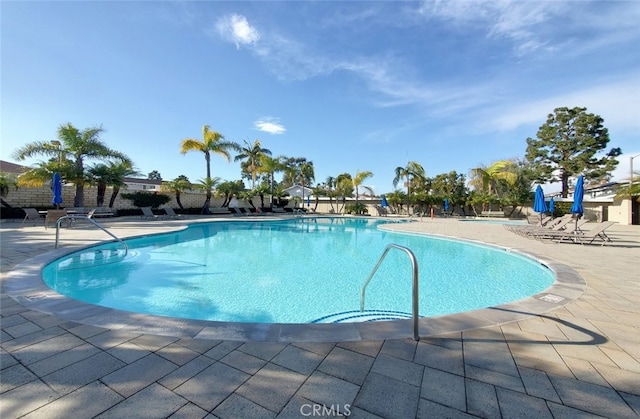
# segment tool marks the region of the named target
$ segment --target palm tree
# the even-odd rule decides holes
[[[333,213],[334,208],[333,207],[333,199],[336,195],[335,191],[336,183],[336,178],[332,177],[333,176],[328,176],[325,181],[326,190],[325,194],[329,197],[330,209]]]
[[[356,206],[358,205],[359,193],[359,187],[363,186],[362,187],[372,194],[375,193],[371,187],[362,185],[365,179],[369,178],[369,177],[373,176],[373,173],[369,171],[365,171],[361,172],[357,170],[355,175],[352,179],[353,186],[355,191],[356,199]]]
[[[107,187],[110,186],[114,188],[110,199],[109,208],[112,208],[121,187],[126,186],[125,177],[139,175],[139,172],[132,168],[130,164],[121,162],[117,163],[112,162],[108,164],[99,164],[92,167],[87,170],[90,182],[97,184],[97,200],[96,204],[99,208],[103,206]]]
[[[14,187],[17,189],[16,179],[14,175],[6,172],[0,172],[0,204],[5,207],[12,208],[10,204],[6,202],[3,198],[7,196],[11,188]]]
[[[30,188],[38,188],[43,186],[52,180],[52,174],[56,171],[57,163],[50,161],[46,162],[40,162],[33,166],[28,170],[18,175],[16,182],[17,186],[19,186]]]
[[[225,158],[228,162],[231,160],[230,151],[240,149],[239,145],[234,142],[225,141],[223,135],[215,131],[211,131],[209,125],[203,125],[203,139],[201,140],[190,138],[183,139],[181,143],[180,152],[182,154],[193,151],[201,152],[205,154],[206,168],[206,177],[201,183],[208,184],[212,183],[210,165],[211,153],[217,154]],[[202,214],[208,214],[212,193],[211,188],[206,188],[206,199],[202,209]]]
[[[202,209],[202,214],[208,214],[210,213],[209,209],[210,199],[213,190],[217,188],[221,181],[221,178],[217,177],[213,178],[207,177],[199,180],[195,185],[195,186],[201,189],[205,190],[206,194],[208,197],[205,203],[206,207]]]
[[[339,207],[339,204],[337,204],[337,210],[340,214],[340,212],[344,211],[346,204],[346,196],[352,196],[353,192],[353,182],[350,173],[344,173],[339,175],[335,179],[335,189],[336,195],[342,197],[342,208]]]
[[[424,182],[426,179],[426,174],[424,169],[419,163],[414,161],[409,161],[406,167],[397,167],[395,170],[395,176],[392,182],[394,187],[395,188],[401,179],[405,178],[405,184],[407,187],[407,214],[409,214],[409,210],[411,195],[411,188],[412,184],[419,182]]]
[[[244,184],[242,180],[236,181],[225,181],[218,184],[216,188],[216,193],[225,197],[222,207],[227,207],[233,195],[237,195],[244,190]]]
[[[39,141],[28,144],[14,152],[13,157],[18,160],[24,160],[32,156],[41,155],[49,156],[59,160],[68,159],[73,161],[73,169],[67,172],[64,181],[76,184],[76,189],[74,200],[74,207],[84,207],[84,186],[87,182],[84,164],[86,159],[95,159],[109,161],[114,159],[132,164],[130,159],[124,154],[106,146],[99,138],[104,131],[101,127],[88,128],[81,131],[74,127],[70,122],[58,128],[57,137],[61,144],[59,147],[54,147],[51,142]]]
[[[256,195],[260,197],[261,204],[261,208],[264,208],[264,195],[270,192],[270,188],[268,184],[263,181],[262,183],[252,190],[252,192],[254,196]]]
[[[517,176],[514,171],[515,167],[515,163],[510,160],[502,160],[492,163],[489,167],[483,166],[471,169],[469,184],[471,186],[478,190],[490,193],[497,193],[497,184],[500,180],[504,180],[508,183],[513,183]]]
[[[104,199],[108,182],[111,175],[111,173],[108,166],[104,164],[98,164],[88,169],[87,172],[92,182],[97,184],[97,196],[96,207],[102,207],[104,203]]]
[[[283,181],[286,187],[292,186],[297,184],[306,185],[311,184],[315,177],[313,162],[309,161],[302,157],[297,158],[282,158],[282,163],[285,165]]]
[[[187,176],[181,175],[171,181],[163,182],[161,186],[161,190],[170,191],[175,193],[176,201],[178,205],[181,209],[185,209],[184,208],[181,202],[181,193],[184,191],[192,188],[192,185]]]
[[[478,195],[487,198],[493,195],[497,201],[499,198],[499,188],[500,182],[504,182],[508,185],[513,185],[518,181],[518,176],[516,172],[517,166],[515,162],[511,160],[502,160],[492,163],[489,167],[483,166],[471,169],[470,176],[469,185],[473,187],[477,191],[482,193]],[[483,204],[483,210],[485,210],[486,204],[495,199],[487,199]]]
[[[235,156],[234,161],[246,160],[245,170],[251,174],[252,184],[252,189],[255,189],[255,184],[256,176],[262,163],[261,156],[265,155],[269,156],[272,154],[270,150],[262,147],[261,146],[261,141],[256,139],[252,146],[248,141],[244,141],[246,147],[241,147],[241,153]]]
[[[283,155],[275,159],[263,153],[260,157],[260,165],[258,168],[258,173],[265,173],[269,175],[270,179],[270,207],[273,208],[274,184],[274,173],[285,170],[286,166],[283,162],[284,158]]]

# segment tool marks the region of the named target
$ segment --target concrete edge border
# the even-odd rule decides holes
[[[228,340],[239,341],[302,342],[330,342],[372,340],[401,339],[412,337],[412,320],[332,324],[293,324],[241,323],[183,319],[128,312],[84,303],[60,294],[47,287],[42,278],[42,268],[55,259],[79,250],[79,248],[54,250],[26,260],[7,273],[4,283],[6,294],[25,307],[77,323],[109,329],[183,338]],[[502,250],[535,260],[550,269],[556,276],[554,283],[542,292],[520,300],[492,307],[437,317],[424,317],[419,320],[420,336],[425,337],[458,332],[507,323],[542,314],[563,306],[579,298],[586,291],[586,283],[579,273],[567,265],[544,260],[528,251],[471,240],[439,235],[393,230],[391,222],[383,228],[401,233],[422,235],[449,240],[460,241]]]

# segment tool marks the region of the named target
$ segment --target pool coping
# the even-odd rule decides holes
[[[247,341],[282,342],[337,342],[413,338],[413,323],[411,319],[385,321],[327,324],[311,323],[300,324],[227,322],[185,319],[129,312],[86,303],[67,297],[52,290],[43,281],[42,268],[56,259],[79,250],[78,248],[62,248],[38,255],[21,263],[8,273],[4,283],[6,294],[25,307],[77,323],[109,329],[183,338]],[[394,230],[391,223],[381,228],[401,233],[415,234],[485,246],[530,258],[550,269],[556,276],[554,283],[543,291],[526,298],[501,305],[454,314],[431,317],[420,317],[419,322],[420,337],[440,335],[503,324],[546,313],[578,299],[586,290],[586,281],[572,267],[541,258],[531,252],[468,239],[409,231]],[[89,248],[96,245],[82,247]]]

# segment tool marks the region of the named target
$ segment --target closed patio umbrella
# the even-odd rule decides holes
[[[445,214],[448,213],[449,209],[449,202],[448,197],[444,199],[443,208],[445,212]]]
[[[381,207],[385,208],[389,206],[385,195],[382,195],[381,203]]]
[[[581,174],[578,178],[574,192],[573,199],[573,203],[570,210],[571,213],[576,214],[576,225],[575,230],[577,230],[577,224],[578,220],[582,217],[584,211],[583,208],[584,186],[583,184],[584,182],[583,177]]]
[[[536,212],[540,213],[540,222],[542,225],[542,213],[547,212],[547,208],[542,188],[539,184],[535,191],[533,210]]]
[[[53,175],[52,186],[52,193],[53,197],[52,200],[52,204],[56,207],[54,208],[58,208],[63,201],[62,194],[62,181],[59,173],[56,171]]]
[[[549,202],[549,209],[548,207],[550,214],[551,212],[552,219],[555,209],[555,205],[554,198],[552,197]]]

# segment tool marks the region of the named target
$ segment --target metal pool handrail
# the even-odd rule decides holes
[[[94,220],[93,219],[83,215],[66,215],[61,217],[57,220],[56,227],[55,248],[58,249],[59,235],[60,227],[62,220],[67,219],[73,220],[78,219],[85,219],[118,241],[124,246],[125,250],[125,257],[128,252],[128,247],[126,243],[105,228]]]
[[[413,279],[412,310],[413,326],[413,332],[414,340],[419,341],[419,328],[418,324],[419,312],[418,298],[419,294],[419,274],[417,261],[414,254],[409,248],[391,243],[386,246],[386,247],[383,253],[379,259],[376,265],[363,285],[361,293],[361,297],[360,312],[364,311],[365,297],[366,288],[389,251],[393,248],[404,251],[408,255],[412,265]]]

